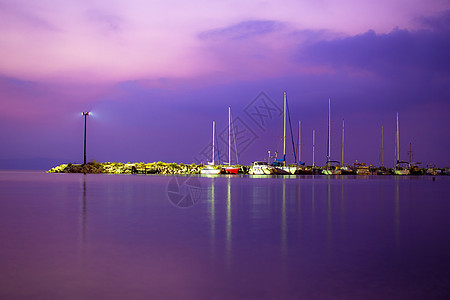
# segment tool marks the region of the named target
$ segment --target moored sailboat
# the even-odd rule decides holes
[[[372,174],[369,167],[366,163],[361,163],[355,162],[357,163],[353,163],[353,168],[356,175],[370,175]]]
[[[257,161],[253,162],[250,169],[249,170],[249,174],[252,175],[268,175],[277,174],[275,173],[275,169],[274,167],[269,165],[267,162],[263,161]]]
[[[287,94],[285,90],[284,94],[284,98],[283,129],[283,158],[279,159],[275,159],[275,160],[272,164],[273,167],[276,175],[291,175],[295,174],[297,167],[293,166],[286,166],[286,128],[287,106]],[[295,147],[293,144],[294,157],[296,157],[295,152]],[[292,132],[292,127],[291,130]]]
[[[215,174],[219,174],[221,170],[215,168],[215,121],[213,121],[212,143],[212,162],[209,162],[207,166],[200,171],[201,174],[208,174],[212,175]]]
[[[298,166],[294,172],[295,175],[311,175],[313,174],[313,170],[312,167],[305,166],[305,162],[301,162],[301,121],[299,121],[299,123],[298,130],[299,128],[298,135],[298,144],[297,153],[298,157],[297,162],[298,160]]]
[[[393,170],[394,175],[408,175],[410,174],[409,163],[407,162],[402,161],[398,161],[397,164]]]
[[[331,158],[331,100],[329,97],[328,123],[328,129],[327,150],[327,160],[325,168],[322,170],[322,174],[327,175],[339,175],[341,174],[340,167],[340,163],[337,161],[332,161]]]
[[[231,135],[232,131],[231,124],[231,108],[229,105],[228,110],[228,166],[222,168],[221,173],[224,174],[237,174],[239,171],[239,167],[233,166],[231,166]],[[233,134],[234,136],[234,132],[233,130]]]
[[[409,175],[410,173],[409,167],[410,167],[409,163],[404,161],[400,161],[400,155],[399,144],[400,146],[399,139],[399,128],[398,113],[397,111],[396,124],[396,142],[395,146],[396,158],[396,165],[393,170],[394,175]]]

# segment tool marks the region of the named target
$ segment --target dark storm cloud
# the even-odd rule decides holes
[[[373,31],[351,37],[318,42],[306,48],[299,57],[303,61],[308,61],[313,64],[327,65],[336,69],[347,68],[364,71],[390,77],[403,75],[408,76],[412,71],[425,75],[450,75],[450,30],[430,30],[410,31],[397,29],[387,34],[377,34]]]

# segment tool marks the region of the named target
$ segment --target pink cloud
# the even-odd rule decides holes
[[[3,1],[1,13],[0,57],[8,57],[0,63],[0,74],[29,80],[54,79],[85,81],[116,81],[143,78],[178,77],[200,76],[219,71],[228,73],[227,65],[234,64],[239,71],[255,67],[256,73],[263,73],[284,68],[286,72],[293,72],[286,60],[285,52],[292,44],[288,35],[272,34],[256,37],[257,28],[242,28],[242,24],[253,24],[245,20],[277,20],[270,23],[280,27],[288,25],[293,29],[327,30],[335,35],[345,35],[358,33],[373,29],[377,32],[390,32],[394,27],[411,28],[419,25],[413,21],[420,15],[432,15],[450,6],[440,1],[429,2],[400,0],[365,3],[358,1],[307,1],[259,2],[255,1],[216,3],[206,1],[151,3],[143,1],[132,1],[125,3],[117,0],[106,3],[98,2],[89,5],[78,1],[66,1],[58,3],[41,0],[30,3],[23,1]],[[243,29],[254,42],[230,41],[229,35],[227,43],[236,47],[239,52],[219,49],[197,38],[199,33],[219,31],[230,34],[232,29]],[[224,63],[222,59],[228,59],[229,63]],[[271,62],[267,63],[269,55]]]

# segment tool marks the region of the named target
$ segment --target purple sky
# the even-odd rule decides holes
[[[0,151],[0,168],[29,168],[48,169],[60,163],[83,161],[83,118],[80,111],[93,111],[88,120],[88,160],[130,162],[140,161],[195,162],[208,160],[207,147],[211,139],[212,121],[216,121],[218,134],[226,129],[228,106],[232,106],[232,113],[239,131],[237,148],[240,163],[248,164],[252,161],[266,159],[268,150],[282,152],[282,117],[278,114],[269,115],[263,120],[252,114],[265,101],[275,110],[283,107],[283,91],[287,91],[295,142],[297,141],[298,121],[302,122],[302,160],[312,164],[312,129],[316,132],[316,164],[324,165],[326,158],[328,96],[332,104],[332,159],[341,160],[342,119],[345,119],[345,163],[363,162],[381,165],[381,125],[384,129],[384,163],[393,166],[396,111],[400,121],[400,157],[408,161],[411,142],[414,161],[450,167],[450,138],[450,0],[316,1],[206,1],[78,0],[50,1],[0,0]],[[222,134],[219,138],[221,155],[226,154]],[[288,143],[288,162],[294,161]]]

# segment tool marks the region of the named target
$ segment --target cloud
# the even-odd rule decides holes
[[[21,7],[15,4],[3,2],[4,3],[0,3],[0,24],[2,24],[2,28],[7,31],[12,29],[17,30],[21,30],[26,32],[39,30],[44,31],[59,31],[59,28],[54,24],[38,13],[34,12],[32,7],[27,6],[26,8]]]
[[[422,26],[433,30],[442,31],[450,31],[450,10],[447,10],[437,15],[429,16],[423,16],[416,18],[417,22]]]
[[[297,61],[307,61],[312,64],[329,65],[336,69],[348,68],[352,69],[390,77],[404,75],[411,72],[432,75],[450,75],[450,42],[449,35],[450,31],[440,32],[428,30],[411,31],[396,29],[387,34],[378,34],[373,31],[350,37],[318,42],[300,51]]]
[[[240,23],[229,26],[229,27],[213,29],[203,32],[199,34],[199,38],[203,40],[216,40],[220,39],[231,40],[247,39],[252,37],[264,35],[281,30],[285,26],[281,22],[270,20],[248,20]]]
[[[275,78],[284,74],[292,74],[302,72],[301,68],[292,61],[292,57],[299,45],[303,47],[328,37],[332,35],[326,30],[295,29],[290,23],[273,20],[247,20],[227,27],[212,29],[201,32],[198,36],[204,59],[209,61],[210,75],[215,71],[235,80],[256,80],[262,78]],[[310,68],[310,72],[316,72]]]
[[[70,113],[80,112],[90,108],[99,98],[108,93],[110,87],[97,84],[78,84],[46,83],[20,80],[20,79],[0,76],[0,92],[2,95],[2,101],[0,101],[0,119],[21,123],[34,124],[40,124],[48,122],[48,120],[59,120],[64,119],[63,114]]]
[[[98,10],[89,10],[87,13],[87,20],[96,27],[102,32],[106,34],[113,33],[118,33],[122,32],[125,22],[124,18],[116,14]]]

